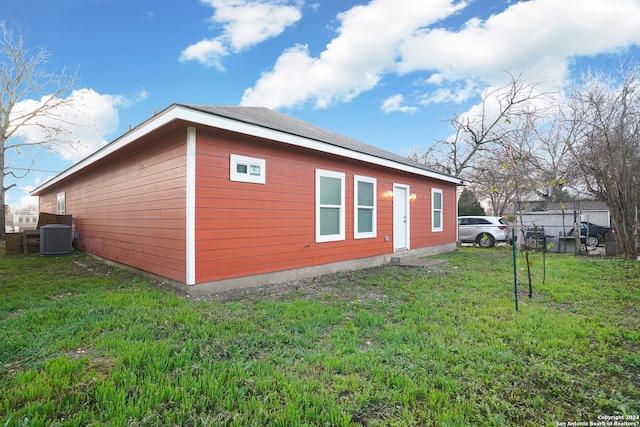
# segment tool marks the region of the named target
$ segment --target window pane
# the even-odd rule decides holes
[[[259,165],[251,165],[250,168],[250,174],[254,176],[260,176],[261,172],[261,169]]]
[[[322,176],[320,179],[320,204],[325,205],[341,205],[341,179],[337,178],[328,177]]]
[[[320,235],[333,235],[340,234],[340,208],[324,208],[320,207]]]
[[[373,207],[374,203],[374,193],[373,189],[374,187],[373,183],[368,182],[358,181],[358,206],[369,206]]]
[[[433,228],[437,228],[435,229],[441,228],[441,212],[437,211],[435,211],[433,217],[433,222],[434,220],[433,227]]]
[[[436,209],[442,209],[442,194],[439,192],[434,192],[433,195],[433,208]]]
[[[238,173],[242,174],[246,174],[247,172],[247,165],[245,164],[237,164],[236,168],[237,172]]]
[[[373,232],[373,209],[359,208],[358,211],[358,233],[369,233]]]

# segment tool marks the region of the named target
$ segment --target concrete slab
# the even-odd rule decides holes
[[[448,261],[446,260],[430,258],[410,258],[396,257],[391,260],[391,264],[394,265],[410,267],[430,267],[443,266],[448,265]]]

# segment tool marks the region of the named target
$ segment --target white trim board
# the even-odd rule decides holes
[[[150,133],[175,120],[180,120],[271,140],[318,151],[393,169],[458,185],[464,185],[464,181],[458,178],[415,167],[367,154],[354,151],[327,143],[248,123],[206,112],[194,110],[181,105],[173,104],[126,133],[96,152],[77,163],[50,180],[31,191],[31,195],[36,196],[50,187],[83,169],[93,164]]]

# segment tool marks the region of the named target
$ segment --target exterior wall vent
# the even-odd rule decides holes
[[[72,247],[73,235],[72,227],[67,225],[57,224],[49,224],[41,227],[40,232],[40,255],[56,255],[69,254],[73,251]]]

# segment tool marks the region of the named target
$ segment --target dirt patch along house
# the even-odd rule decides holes
[[[74,215],[78,249],[160,276],[195,294],[281,281],[383,264],[399,253],[432,255],[456,249],[457,186],[463,184],[459,178],[440,173],[403,157],[265,108],[173,104],[31,192],[39,198],[39,211]]]

